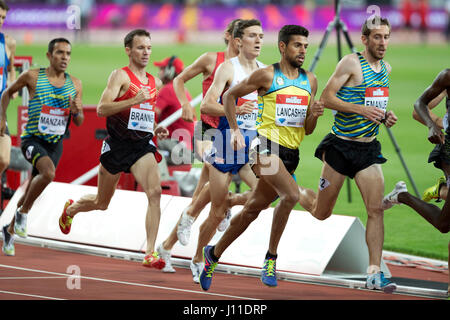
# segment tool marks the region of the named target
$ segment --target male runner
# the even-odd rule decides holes
[[[381,164],[387,161],[381,154],[381,146],[376,137],[379,131],[379,126],[382,122],[389,128],[396,123],[397,118],[393,112],[386,110],[389,94],[389,74],[391,70],[391,66],[383,60],[390,37],[391,29],[388,19],[377,17],[373,19],[367,19],[363,25],[361,39],[365,47],[364,51],[347,55],[339,62],[322,93],[321,99],[326,107],[337,111],[335,115],[335,121],[329,134],[325,137],[316,149],[315,156],[323,161],[323,166],[318,191],[311,214],[319,220],[326,220],[331,214],[339,193],[346,177],[354,178],[363,198],[368,216],[366,234],[366,238],[369,254],[369,264],[366,282],[367,288],[382,290],[387,293],[391,293],[396,289],[396,285],[384,277],[380,269],[384,236],[383,210],[381,206],[384,189],[384,180]]]
[[[212,83],[217,69],[223,62],[238,55],[239,51],[234,41],[232,41],[234,25],[242,19],[235,19],[229,23],[224,33],[224,40],[227,47],[224,52],[209,52],[205,53],[195,60],[194,63],[184,69],[173,81],[173,87],[177,97],[182,107],[182,118],[186,121],[193,121],[194,117],[194,110],[189,100],[186,96],[186,89],[184,85],[186,82],[200,74],[204,75],[202,86],[204,97]],[[159,245],[157,250],[167,263],[163,270],[165,272],[176,272],[170,262],[170,252],[178,239],[182,245],[187,245],[190,237],[190,230],[192,225],[202,210],[210,201],[209,187],[207,181],[207,172],[203,169],[192,198],[190,205],[184,209],[177,224],[172,231],[166,240]],[[217,126],[219,122],[219,117],[214,117],[202,114],[201,120],[195,124],[193,141],[194,153],[198,159],[203,160],[203,153],[211,148],[212,143],[210,134]],[[226,221],[223,222],[222,230],[226,227]]]
[[[226,92],[223,97],[226,116],[231,129],[231,143],[237,151],[248,146],[239,129],[236,119],[236,100],[254,91],[258,92],[258,112],[257,128],[259,143],[255,148],[256,160],[253,169],[259,178],[253,191],[242,211],[232,219],[229,227],[215,246],[207,246],[203,249],[204,267],[200,276],[200,283],[203,290],[209,290],[214,270],[220,257],[229,245],[245,231],[252,221],[279,195],[280,200],[275,209],[268,250],[264,262],[261,278],[262,282],[269,286],[277,286],[276,269],[277,247],[291,211],[300,197],[299,189],[293,177],[299,161],[299,146],[305,135],[314,132],[318,117],[323,114],[323,104],[313,100],[317,90],[317,81],[315,75],[301,68],[307,51],[309,31],[303,27],[294,25],[286,25],[279,31],[278,46],[281,56],[280,62],[254,72],[246,79]],[[284,113],[286,117],[279,116]]]
[[[431,143],[436,144],[435,149],[430,153],[429,162],[434,162],[435,167],[439,168],[444,172],[447,183],[447,187],[449,186],[450,164],[450,130],[448,120],[450,105],[450,69],[446,68],[439,73],[432,83],[422,94],[417,100],[414,105],[414,109],[423,122],[429,128],[428,139]],[[396,185],[393,191],[384,197],[382,206],[385,211],[390,208],[395,204],[405,204],[413,209],[432,225],[442,233],[448,233],[450,230],[450,202],[447,194],[444,205],[442,209],[432,204],[426,202],[408,193],[405,181],[400,181]],[[442,126],[445,128],[445,135],[431,116],[427,105],[444,91],[447,93],[446,104],[446,116]],[[450,264],[450,241],[449,243],[449,266]],[[450,290],[450,274],[449,276],[449,292]]]
[[[62,139],[71,120],[79,127],[84,121],[82,105],[82,88],[81,81],[65,72],[71,59],[71,46],[69,40],[62,38],[57,38],[49,42],[47,56],[50,63],[49,68],[31,69],[21,74],[14,83],[5,90],[1,99],[0,126],[0,134],[3,135],[6,129],[6,110],[13,95],[24,87],[28,89],[30,96],[28,111],[28,120],[24,131],[21,136],[21,149],[25,157],[33,166],[32,176],[24,194],[18,202],[16,213],[9,225],[3,227],[3,252],[7,255],[15,255],[13,234],[23,237],[27,237],[27,215],[36,199],[54,179],[56,167],[63,151]]]
[[[15,81],[16,77],[14,66],[14,59],[16,47],[16,40],[7,34],[0,33],[0,96],[8,85],[10,85]],[[6,170],[10,163],[11,141],[7,124],[6,125],[5,134],[0,135],[0,177],[5,170]],[[3,0],[0,0],[0,29],[2,28],[8,12],[9,8]]]
[[[250,143],[256,135],[256,119],[258,110],[256,106],[257,95],[256,91],[242,97],[238,101],[238,108],[235,113],[235,117],[239,123],[239,127],[246,139],[246,147],[238,151],[234,151],[229,139],[230,127],[226,118],[223,106],[218,101],[223,93],[244,80],[254,71],[265,66],[256,59],[260,54],[264,34],[259,20],[239,20],[234,30],[233,36],[238,45],[240,51],[238,56],[224,62],[218,69],[214,80],[201,105],[201,113],[220,117],[218,132],[214,135],[213,148],[208,156],[208,161],[203,165],[208,174],[210,188],[211,204],[209,215],[200,227],[196,253],[191,263],[197,267],[197,274],[193,273],[195,282],[199,282],[198,278],[203,267],[202,262],[202,250],[214,236],[216,229],[224,218],[228,205],[227,200],[229,187],[233,174],[239,174],[249,187],[253,191],[257,180],[248,163],[248,150]],[[247,196],[251,193],[246,191]]]
[[[108,82],[97,107],[98,116],[107,117],[107,126],[108,136],[103,143],[98,178],[98,190],[96,195],[85,195],[74,204],[72,199],[67,201],[59,221],[61,231],[66,234],[70,232],[72,221],[76,214],[93,210],[106,210],[113,196],[122,172],[131,172],[146,194],[148,199],[148,204],[145,225],[147,237],[146,255],[142,264],[147,267],[163,268],[165,264],[164,260],[160,258],[154,248],[160,221],[160,206],[161,190],[160,175],[157,163],[162,159],[152,141],[154,135],[164,139],[168,134],[168,130],[163,127],[156,126],[154,107],[157,89],[161,88],[162,82],[145,71],[150,58],[152,46],[150,34],[145,30],[137,29],[128,33],[124,39],[125,51],[129,58],[129,65],[123,68],[114,70],[109,77]]]

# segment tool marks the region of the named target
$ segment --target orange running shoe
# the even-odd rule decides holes
[[[72,221],[73,219],[74,218],[67,215],[66,210],[74,201],[71,199],[70,199],[66,201],[62,215],[60,217],[59,222],[59,226],[62,233],[67,234],[70,232]]]
[[[143,266],[153,268],[159,269],[163,269],[165,266],[165,260],[160,257],[159,256],[157,252],[153,252],[152,254],[145,256],[143,261],[142,264]]]

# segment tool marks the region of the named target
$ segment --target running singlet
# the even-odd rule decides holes
[[[217,52],[216,60],[216,64],[214,69],[211,75],[202,82],[202,86],[203,96],[204,98],[206,94],[212,83],[213,82],[216,71],[220,64],[222,64],[225,60],[225,52]],[[217,128],[219,124],[220,119],[216,116],[212,116],[203,114],[201,114],[201,121],[213,127],[213,128]]]
[[[0,33],[0,96],[5,89],[7,85],[7,69],[9,65],[10,62],[7,56],[5,40],[5,37],[3,33]]]
[[[48,79],[45,68],[40,68],[36,84],[36,89],[34,97],[29,101],[28,114],[28,121],[20,138],[28,138],[32,136],[36,136],[50,143],[57,143],[63,136],[68,126],[70,117],[69,100],[69,95],[75,100],[76,90],[69,73],[65,73],[65,84],[61,87],[56,87],[51,84]]]
[[[359,53],[357,53],[361,66],[363,74],[363,84],[352,87],[342,87],[336,94],[337,97],[346,102],[368,106],[374,106],[379,108],[386,112],[386,109],[389,97],[389,81],[387,69],[383,60],[381,60],[381,71],[378,73],[374,72],[364,57]],[[361,115],[354,113],[336,112],[335,117],[335,121],[332,127],[332,132],[338,136],[355,137],[372,137],[377,135],[379,131],[379,125],[367,119]]]
[[[223,162],[229,162],[231,159],[231,155],[233,155],[234,161],[239,160],[243,164],[248,162],[248,151],[251,140],[256,136],[256,126],[257,108],[256,104],[257,96],[257,91],[256,91],[239,98],[236,104],[237,108],[247,101],[255,101],[255,109],[252,113],[240,115],[236,115],[237,124],[246,142],[246,148],[236,151],[230,146],[230,133],[229,131],[230,127],[226,117],[221,115],[219,124],[217,128],[221,133],[221,141],[218,141],[215,137],[213,144],[218,153],[216,154],[220,157],[226,156],[226,160]],[[231,88],[236,85],[249,76],[243,69],[237,57],[235,57],[229,60],[233,64],[234,72],[234,76],[229,88]],[[265,65],[258,61],[256,61],[258,68],[266,67]],[[244,156],[245,160],[240,159]]]
[[[274,75],[272,84],[267,93],[262,96],[258,96],[258,107],[257,130],[259,134],[274,142],[291,149],[297,149],[304,137],[305,133],[304,125],[311,96],[311,87],[306,72],[301,68],[299,68],[299,76],[294,80],[289,79],[281,72],[279,63],[274,63]]]
[[[108,134],[114,139],[121,141],[125,140],[129,141],[133,141],[145,139],[151,140],[153,137],[153,132],[156,123],[155,112],[154,113],[156,99],[154,98],[138,105],[133,106],[115,114],[107,117],[106,125]],[[115,99],[115,102],[129,99],[134,97],[142,87],[148,88],[150,90],[155,88],[155,80],[153,76],[148,73],[146,73],[148,84],[143,84],[128,67],[121,68],[128,74],[130,80],[130,84],[129,88],[122,96]]]

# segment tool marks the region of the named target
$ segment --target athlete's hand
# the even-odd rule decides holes
[[[368,119],[369,120],[376,123],[376,124],[380,124],[381,122],[385,117],[385,112],[382,110],[376,107],[372,106],[362,106],[361,109],[362,110],[361,115]]]
[[[185,121],[189,122],[193,122],[194,120],[194,109],[191,105],[190,103],[185,103],[187,104],[182,105],[182,119]]]
[[[323,115],[324,111],[324,105],[323,101],[319,100],[315,100],[311,106],[311,111],[313,116],[317,118]]]
[[[243,148],[245,148],[245,140],[241,133],[239,129],[233,130],[234,129],[230,129],[231,131],[231,137],[230,141],[231,145],[234,150],[239,150]]]
[[[445,140],[445,138],[444,134],[440,128],[433,122],[432,126],[429,129],[428,139],[431,143],[436,144],[444,144]]]
[[[82,104],[81,100],[78,96],[78,94],[77,94],[74,100],[69,94],[69,104],[70,112],[73,114],[77,114],[82,111]]]
[[[398,119],[397,117],[392,110],[391,110],[387,112],[386,115],[384,122],[384,123],[388,129],[389,128],[396,124],[396,123]]]
[[[140,104],[145,102],[146,101],[151,100],[155,98],[157,92],[155,88],[149,89],[145,87],[142,87],[137,93],[135,97],[136,103],[136,104]]]
[[[157,138],[161,139],[165,139],[169,136],[169,132],[167,128],[162,126],[157,126],[157,127],[154,132],[157,137]]]
[[[243,103],[243,104],[236,108],[236,114],[240,115],[244,114],[248,114],[252,113],[257,106],[256,105],[256,100],[251,100],[253,101],[247,101]]]

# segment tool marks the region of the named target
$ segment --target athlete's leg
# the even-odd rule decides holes
[[[367,210],[368,218],[366,226],[366,241],[369,253],[369,266],[375,266],[379,268],[381,264],[383,244],[384,240],[384,213],[381,206],[384,192],[384,178],[380,164],[374,164],[369,167],[358,172],[355,176],[355,181],[360,191]],[[376,270],[377,272],[381,270]]]
[[[186,208],[184,212],[188,215],[196,220],[201,212],[210,201],[210,196],[209,183],[206,183],[203,189],[202,188],[200,193],[196,200],[191,202],[191,204]],[[181,221],[182,215],[180,217],[176,224],[167,238],[163,242],[163,249],[170,251],[178,240],[177,232],[180,221]]]
[[[321,176],[319,182],[319,187],[318,191],[317,196],[314,200],[312,205],[313,209],[311,213],[314,217],[320,220],[325,220],[331,215],[340,191],[345,180],[345,176],[341,174],[336,171],[323,159],[323,166]]]
[[[450,231],[450,199],[448,193],[442,210],[438,207],[430,203],[428,203],[414,196],[407,192],[402,192],[398,194],[398,201],[412,208],[413,209],[432,225],[442,233],[446,233]],[[443,168],[446,173],[447,177],[450,171],[450,166],[446,164],[443,164]]]
[[[148,204],[145,223],[147,242],[146,254],[152,254],[155,250],[155,243],[159,227],[161,211],[160,208],[161,193],[162,193],[160,178],[160,174],[156,160],[153,153],[148,153],[142,157],[132,166],[130,170],[136,180],[142,187],[148,198]]]
[[[228,207],[226,200],[228,196],[228,190],[232,177],[230,173],[223,173],[208,163],[204,164],[208,166],[209,174],[211,202],[211,208],[208,216],[200,227],[196,253],[193,260],[196,263],[201,262],[203,257],[202,251],[203,247],[207,245],[214,235],[218,226],[222,220]]]
[[[11,138],[9,135],[5,134],[2,136],[0,136],[0,176],[8,167],[10,162],[11,144]]]
[[[53,181],[55,174],[55,166],[51,158],[47,156],[43,156],[37,160],[36,164],[36,168],[39,172],[30,182],[30,184],[24,196],[23,202],[20,209],[20,213],[28,213],[37,197],[41,194],[48,184],[49,184]]]
[[[269,244],[269,253],[273,255],[277,255],[277,250],[280,239],[283,233],[291,211],[299,199],[299,192],[297,184],[291,175],[286,169],[281,159],[275,155],[268,156],[260,156],[260,158],[265,157],[270,159],[266,159],[272,163],[278,162],[278,171],[272,175],[261,175],[260,179],[265,180],[279,196],[280,200],[273,212],[273,219]]]
[[[258,216],[260,212],[269,206],[272,201],[277,195],[276,191],[273,188],[268,182],[262,179],[258,179],[255,188],[247,202],[245,204],[242,210],[232,218],[230,225],[215,246],[214,255],[219,258],[223,253],[231,244],[235,240],[239,237]]]
[[[94,210],[105,210],[107,209],[116,189],[117,184],[120,178],[120,173],[116,174],[110,174],[101,163],[99,167],[98,178],[98,183],[97,194],[89,194],[82,196],[79,200],[75,202],[66,209],[66,215],[73,217],[80,212],[86,212]]]

